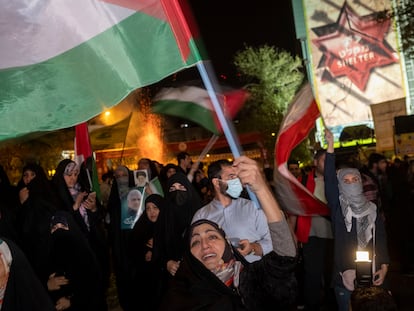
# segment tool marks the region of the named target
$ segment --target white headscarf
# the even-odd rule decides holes
[[[356,218],[356,228],[358,240],[358,245],[359,249],[365,248],[368,243],[372,238],[372,233],[375,228],[376,213],[377,207],[374,203],[368,201],[363,193],[362,181],[360,173],[357,169],[352,168],[339,169],[337,175],[340,195],[339,196],[340,203],[347,231],[350,232],[352,228],[352,217]],[[359,182],[347,184],[343,180],[344,177],[349,174],[359,177]]]
[[[12,257],[10,249],[6,242],[0,239],[0,260],[1,260],[4,267],[5,273],[8,280],[8,276],[12,262]],[[1,310],[5,292],[7,285],[7,279],[5,284],[5,285],[0,288],[0,310]]]

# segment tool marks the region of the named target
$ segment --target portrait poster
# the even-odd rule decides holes
[[[141,188],[146,186],[149,181],[148,177],[148,173],[146,169],[141,169],[143,170],[135,170],[133,171],[135,184],[136,186]]]
[[[144,209],[145,193],[145,187],[132,187],[121,199],[121,229],[132,229],[134,225],[137,220],[142,214]]]
[[[393,20],[387,17],[386,12],[390,10],[392,5],[390,0],[380,1],[308,0],[303,2],[313,82],[316,97],[325,124],[330,127],[372,122],[373,118],[370,106],[381,103],[405,97],[404,80],[398,50],[397,34]]]

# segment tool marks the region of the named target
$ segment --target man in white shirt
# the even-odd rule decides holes
[[[253,201],[239,197],[243,188],[241,183],[231,162],[227,160],[219,160],[210,164],[208,168],[208,177],[210,182],[214,189],[214,199],[195,213],[192,222],[201,219],[208,219],[213,221],[220,225],[226,233],[233,245],[237,247],[240,253],[244,256],[247,261],[252,262],[258,260],[264,255],[268,253],[272,250],[272,243],[266,218],[262,210],[256,206]]]

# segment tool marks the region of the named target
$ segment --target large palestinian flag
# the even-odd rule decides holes
[[[106,109],[117,104],[134,89],[154,83],[171,74],[195,64],[200,58],[194,50],[194,34],[186,29],[180,32],[184,17],[178,0],[35,0],[30,1],[15,0],[2,2],[0,9],[0,140],[16,137],[32,132],[54,130],[69,127],[85,121],[97,115]]]

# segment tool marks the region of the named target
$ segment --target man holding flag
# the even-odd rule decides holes
[[[278,171],[275,176],[280,179],[280,183],[276,183],[276,190],[284,184],[291,191],[298,202],[297,206],[286,204],[289,222],[301,247],[303,264],[303,274],[298,277],[303,280],[302,288],[305,310],[320,310],[321,304],[321,288],[330,286],[324,280],[329,280],[329,276],[325,277],[325,262],[329,257],[329,247],[332,237],[331,225],[329,219],[329,214],[324,193],[324,181],[323,174],[324,170],[325,150],[318,150],[314,156],[314,168],[310,173],[299,178],[294,177],[288,169],[287,164],[292,150],[309,135],[310,130],[314,127],[317,119],[320,115],[319,109],[309,84],[305,84],[292,101],[282,122],[277,139],[275,152],[276,164]]]

